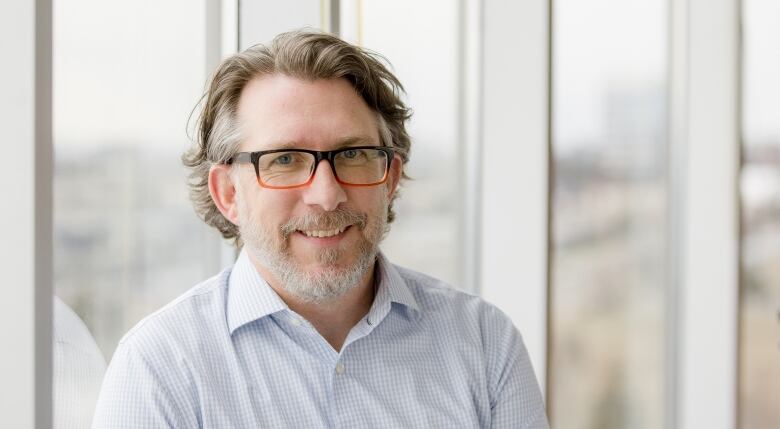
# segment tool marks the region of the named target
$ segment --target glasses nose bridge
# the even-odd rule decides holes
[[[334,159],[335,151],[315,151],[314,154],[315,159],[314,164],[312,168],[310,180],[313,180],[314,176],[317,172],[320,162],[324,160],[327,161],[331,169],[333,175],[338,181],[338,176],[336,170]]]

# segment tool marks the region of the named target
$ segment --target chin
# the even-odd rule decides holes
[[[310,261],[307,265],[315,271],[340,271],[348,269],[357,264],[357,258],[353,255],[345,255],[343,251],[336,249],[318,252],[316,255],[310,256],[306,259]]]

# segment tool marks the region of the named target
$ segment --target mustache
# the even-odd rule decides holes
[[[330,212],[309,213],[303,216],[292,218],[285,223],[281,228],[285,240],[291,234],[299,230],[329,230],[340,229],[350,225],[357,226],[361,231],[365,228],[367,220],[367,215],[353,210],[342,208],[338,208]]]

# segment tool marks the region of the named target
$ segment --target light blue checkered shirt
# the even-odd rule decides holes
[[[233,267],[199,285],[138,324],[121,341],[106,372],[92,428],[260,428],[548,428],[541,394],[520,334],[502,312],[479,298],[450,288],[436,279],[392,265],[381,254],[378,259],[376,296],[368,315],[352,329],[339,353],[309,323],[291,310],[258,274],[244,252]]]

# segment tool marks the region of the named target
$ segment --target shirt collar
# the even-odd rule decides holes
[[[237,329],[243,325],[289,308],[279,296],[259,274],[249,258],[246,250],[242,250],[231,272],[228,282],[227,322],[231,335]],[[381,319],[390,309],[390,303],[395,302],[401,304],[417,312],[420,311],[417,301],[395,266],[380,252],[377,256],[377,290],[374,302],[368,316],[373,319]]]
[[[234,265],[229,278],[228,289],[227,320],[229,329],[231,334],[241,326],[274,313],[288,309],[285,303],[259,274],[249,258],[246,250],[242,250]]]
[[[418,312],[421,310],[413,294],[395,266],[380,252],[377,257],[377,268],[378,285],[375,300],[385,300],[401,304]]]

